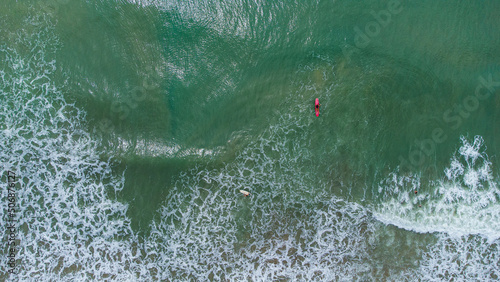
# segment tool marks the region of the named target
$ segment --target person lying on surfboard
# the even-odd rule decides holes
[[[319,116],[319,106],[320,108],[319,100],[317,97],[315,100],[315,113],[318,118]]]

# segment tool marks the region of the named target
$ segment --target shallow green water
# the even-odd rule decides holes
[[[421,1],[408,3],[395,1],[254,1],[150,1],[54,1],[0,2],[0,17],[2,93],[3,171],[16,170],[22,177],[19,190],[21,240],[18,261],[21,278],[53,279],[174,280],[401,280],[498,279],[499,206],[498,165],[500,59],[500,4],[494,1]],[[40,210],[40,216],[53,224],[30,219],[32,210]],[[314,116],[314,98],[321,102],[320,118]],[[245,199],[238,190],[249,190],[252,195]],[[35,257],[37,243],[45,255]],[[44,258],[59,262],[44,266]],[[46,200],[29,200],[32,194]],[[75,206],[64,203],[74,198]]]

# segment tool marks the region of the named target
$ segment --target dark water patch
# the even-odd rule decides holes
[[[184,171],[190,167],[192,163],[186,160],[143,157],[133,157],[125,159],[121,159],[120,164],[114,168],[116,174],[125,174],[125,180],[122,192],[120,198],[124,201],[128,203],[127,215],[131,220],[131,227],[138,235],[147,236],[150,229],[150,224],[156,211],[159,209],[161,204],[169,193],[180,172]]]

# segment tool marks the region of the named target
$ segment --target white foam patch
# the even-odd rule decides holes
[[[444,235],[440,235],[437,243],[430,248],[424,255],[422,262],[420,264],[419,275],[423,281],[498,281],[500,278],[500,268],[499,263],[500,259],[499,240],[492,243],[482,236],[467,236],[455,238]]]
[[[217,147],[213,149],[190,147],[184,147],[174,142],[170,142],[161,140],[150,140],[140,139],[133,142],[126,139],[120,138],[117,147],[117,151],[129,152],[132,151],[134,155],[147,156],[170,158],[175,158],[198,157],[202,158],[218,156],[222,150],[222,147]]]
[[[209,279],[237,281],[248,280],[256,281],[289,280],[350,280],[367,276],[370,271],[368,249],[374,228],[372,219],[361,206],[336,199],[324,192],[322,187],[311,187],[312,179],[297,170],[301,162],[310,158],[303,144],[306,140],[299,126],[284,126],[283,121],[262,135],[260,140],[251,144],[231,163],[220,169],[195,169],[181,177],[167,199],[156,222],[152,226],[152,234],[148,241],[148,258],[156,267],[152,274],[155,279],[166,280],[188,280],[205,281]],[[252,195],[246,198],[237,191],[241,189],[249,191]]]
[[[458,156],[452,158],[449,166],[445,171],[446,179],[435,183],[432,191],[425,192],[421,191],[421,185],[418,177],[401,177],[394,173],[380,185],[379,191],[384,191],[386,199],[375,210],[374,214],[376,218],[385,223],[392,224],[405,229],[423,233],[442,232],[458,237],[471,234],[481,234],[491,241],[500,238],[500,210],[499,205],[500,193],[491,171],[491,163],[483,149],[483,139],[477,135],[471,144],[466,138],[462,138],[462,145],[458,151]],[[414,195],[415,190],[420,191],[418,195]]]
[[[9,171],[15,172],[18,178],[16,190],[16,236],[19,240],[16,253],[18,274],[9,276],[11,280],[24,281],[82,281],[111,279],[116,280],[132,280],[140,270],[139,250],[132,242],[136,240],[126,216],[127,205],[109,198],[108,194],[112,196],[123,188],[124,176],[113,176],[109,162],[100,161],[96,144],[82,128],[81,123],[85,114],[74,106],[66,103],[53,78],[56,67],[53,58],[58,45],[57,39],[51,31],[51,23],[44,18],[27,16],[23,30],[12,31],[20,41],[5,43],[23,47],[24,52],[5,45],[0,46],[1,70],[0,101],[1,105],[0,118],[0,172],[3,177]],[[0,208],[0,234],[7,234],[7,209]],[[0,279],[7,279],[7,259],[4,252],[0,259]],[[7,204],[7,189],[1,189],[0,202]]]

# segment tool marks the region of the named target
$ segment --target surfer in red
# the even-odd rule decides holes
[[[319,115],[319,106],[320,108],[319,100],[320,99],[316,98],[315,103],[315,111],[317,118]]]

